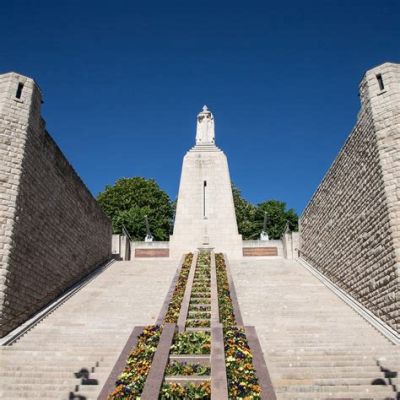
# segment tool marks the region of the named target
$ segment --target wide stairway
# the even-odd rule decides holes
[[[258,260],[251,259],[230,263],[245,324],[255,325],[258,334],[278,400],[313,399],[364,399],[396,399],[400,398],[396,391],[400,391],[400,381],[397,374],[400,370],[400,347],[392,344],[301,265],[297,262],[280,259],[268,260]]]
[[[134,326],[154,323],[176,270],[176,261],[162,260],[136,260],[132,262],[115,262],[47,317],[12,346],[0,347],[0,398],[6,400],[27,398],[32,399],[95,399],[121,351]]]

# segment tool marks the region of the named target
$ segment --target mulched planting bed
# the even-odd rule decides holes
[[[168,309],[166,316],[165,315],[164,323],[177,323],[181,306],[185,291],[186,285],[192,262],[193,258],[193,254],[189,253],[191,254],[187,254],[183,263],[177,283],[170,303]]]
[[[186,327],[210,327],[210,320],[194,319],[188,319],[186,323]]]
[[[139,336],[137,346],[131,353],[128,358],[125,369],[123,371],[116,382],[116,387],[112,394],[109,397],[109,399],[135,399],[141,394],[148,374],[150,369],[151,363],[159,341],[162,329],[158,326],[149,326],[144,329],[143,333]]]
[[[211,398],[211,387],[209,382],[198,384],[184,384],[168,383],[164,383],[161,389],[160,398],[162,400],[166,399],[173,400],[179,400],[183,399],[190,400],[194,399],[199,400],[207,400]]]
[[[247,341],[245,333],[243,328],[236,327],[233,304],[230,295],[228,280],[224,258],[222,254],[216,254],[216,266],[218,289],[218,293],[220,317],[223,325],[226,369],[228,381],[228,394],[230,399],[260,399],[261,390],[252,362],[253,357]]]
[[[192,311],[201,312],[211,312],[211,305],[193,305],[189,307],[189,311],[192,312]]]
[[[197,298],[199,299],[194,298],[196,299],[191,299],[190,301],[190,305],[195,304],[206,304],[211,303],[211,299],[209,298]]]
[[[197,376],[209,375],[211,371],[210,367],[203,365],[199,364],[195,364],[183,362],[178,362],[174,361],[167,366],[165,373],[165,375],[184,375],[182,376],[189,375],[199,375]]]
[[[179,355],[188,354],[210,354],[211,344],[211,335],[207,332],[197,331],[199,332],[187,332],[179,333],[175,334],[174,340],[171,349],[171,354],[181,354]]]
[[[194,311],[189,311],[189,316],[190,318],[201,319],[210,319],[211,317],[211,313],[206,311],[201,311],[198,310]]]

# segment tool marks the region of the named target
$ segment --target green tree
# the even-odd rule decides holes
[[[270,200],[260,203],[256,206],[252,204],[242,197],[240,190],[236,186],[232,184],[232,191],[238,228],[239,232],[245,240],[258,239],[263,228],[264,218],[265,212],[267,216],[266,230],[271,239],[280,239],[288,222],[290,231],[297,231],[298,227],[298,217],[294,209],[286,210],[286,203],[275,200]]]
[[[297,231],[298,227],[298,217],[296,213],[293,209],[286,210],[286,203],[278,200],[269,200],[258,204],[255,214],[255,220],[254,218],[255,225],[259,232],[263,229],[264,215],[266,215],[266,230],[270,239],[280,239],[284,233],[287,223],[290,231]]]
[[[243,198],[240,191],[236,186],[232,184],[232,191],[239,233],[242,234],[243,239],[247,240],[256,238],[256,237],[261,232],[256,232],[255,217],[256,207],[252,204]]]
[[[111,218],[113,231],[115,233],[122,233],[122,224],[126,227],[133,240],[143,240],[146,234],[145,219],[146,214],[148,218],[151,232],[156,240],[168,240],[171,222],[173,217],[173,205],[168,195],[158,185],[155,180],[138,177],[120,179],[113,185],[108,185],[103,192],[98,194],[97,199],[105,213]]]

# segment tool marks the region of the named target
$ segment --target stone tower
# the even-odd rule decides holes
[[[205,105],[197,117],[196,144],[185,156],[183,162],[173,235],[170,239],[171,257],[179,257],[182,253],[195,250],[200,247],[207,247],[226,253],[232,258],[241,258],[242,246],[242,239],[238,232],[227,160],[226,156],[215,144],[215,128],[213,115]]]
[[[13,72],[0,75],[0,338],[18,326],[111,256],[111,224],[100,208],[98,204],[45,128],[45,122],[41,116],[41,91],[31,78]]]
[[[400,333],[400,150],[400,64],[385,63],[366,72],[360,84],[360,94],[361,106],[356,125],[304,211],[300,221],[301,252],[303,257],[316,268],[394,329]]]

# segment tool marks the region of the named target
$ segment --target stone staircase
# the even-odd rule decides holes
[[[277,259],[273,260],[245,260],[230,263],[245,324],[255,325],[257,330],[278,400],[313,399],[380,399],[399,399],[400,385],[398,374],[400,370],[400,347],[393,345],[375,329],[297,262]]]
[[[132,262],[116,262],[49,315],[13,345],[0,347],[0,398],[5,400],[14,399],[96,399],[99,392],[134,326],[154,323],[176,270],[176,261],[164,260],[136,260]]]

